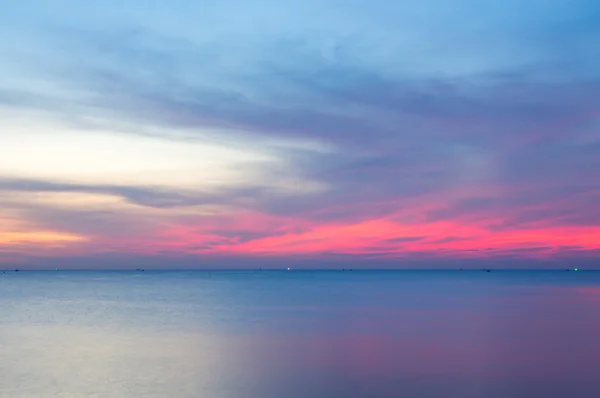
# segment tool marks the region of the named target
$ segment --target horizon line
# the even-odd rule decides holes
[[[600,271],[600,268],[583,268],[579,267],[561,268],[495,268],[491,267],[477,268],[292,268],[214,268],[115,268],[16,268],[0,269],[0,272],[21,272],[42,271],[46,272],[69,271],[83,272],[90,271],[131,272],[145,272],[150,271],[173,272],[187,272],[191,271],[206,272],[265,272],[271,272],[275,271],[280,272],[304,271],[319,272],[337,271],[342,272],[349,271],[370,271],[374,272],[389,271],[414,272],[419,271],[427,272],[436,271],[527,271],[529,272],[534,271],[538,272],[551,271],[563,272],[568,271]]]

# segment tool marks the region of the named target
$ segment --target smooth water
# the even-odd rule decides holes
[[[509,398],[600,397],[600,272],[420,271],[375,271],[290,271],[216,272],[109,272],[76,271],[0,273],[0,398],[91,397],[234,398],[406,397]]]

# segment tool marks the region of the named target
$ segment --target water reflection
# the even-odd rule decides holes
[[[152,274],[131,278],[113,272],[94,276],[73,274],[54,279],[47,275],[22,273],[18,278],[0,280],[0,303],[3,309],[0,327],[0,397],[71,397],[94,396],[127,397],[406,397],[600,397],[600,346],[594,343],[600,332],[600,280],[590,277],[558,282],[554,274],[493,276],[487,277],[420,274],[358,277],[345,275],[254,277],[223,275],[208,279],[199,274]]]

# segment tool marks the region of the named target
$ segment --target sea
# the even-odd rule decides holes
[[[142,398],[413,398],[564,398],[600,398],[600,272],[586,271],[368,271],[354,270],[314,271],[296,269],[276,271],[43,271],[0,272],[0,398]]]

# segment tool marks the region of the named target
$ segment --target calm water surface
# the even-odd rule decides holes
[[[205,398],[398,397],[517,398],[600,397],[600,272],[490,272],[475,271],[323,272],[298,271],[214,272],[57,272],[0,273],[0,398],[92,397]]]

